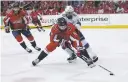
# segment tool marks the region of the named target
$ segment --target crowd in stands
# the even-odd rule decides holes
[[[18,3],[20,3],[20,7],[28,11],[30,11],[34,8],[32,7],[35,7],[42,12],[41,13],[41,14],[46,15],[56,15],[64,11],[64,9],[66,5],[72,5],[76,13],[81,14],[107,14],[122,13],[128,13],[128,1],[123,0],[119,1],[111,1],[113,0],[107,1],[90,1],[84,0],[86,1],[22,1]],[[16,1],[1,1],[1,15],[5,15],[8,10],[11,10],[12,6],[15,2]]]

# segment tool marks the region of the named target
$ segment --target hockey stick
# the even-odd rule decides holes
[[[105,70],[111,74],[109,75],[113,75],[115,74],[111,72],[111,71],[104,67],[100,65],[98,65],[99,67]]]
[[[54,25],[48,25],[46,26],[42,26],[45,27],[49,27]]]

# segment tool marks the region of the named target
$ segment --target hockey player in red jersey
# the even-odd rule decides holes
[[[31,53],[32,51],[32,50],[28,48],[23,40],[22,36],[20,35],[22,34],[27,37],[27,38],[30,42],[33,47],[37,50],[39,51],[42,49],[38,47],[37,46],[33,36],[30,31],[28,25],[28,20],[26,16],[26,13],[22,10],[20,10],[18,2],[17,4],[16,2],[13,6],[13,8],[11,12],[7,14],[5,18],[4,17],[5,31],[7,33],[9,33],[11,28],[12,32],[12,33],[15,38],[19,43],[27,52]]]
[[[76,31],[78,34],[80,38],[80,40],[82,44],[82,46],[84,46],[87,51],[94,62],[98,61],[98,57],[92,50],[89,44],[86,40],[80,29],[81,28],[81,24],[79,20],[79,18],[77,14],[77,13],[74,12],[74,8],[71,6],[66,6],[65,11],[59,15],[65,18],[67,22],[69,22],[73,24],[74,26],[75,24],[76,29],[77,27]],[[64,50],[71,56],[67,59],[69,62],[69,63],[74,61],[76,58],[74,53],[73,55],[74,51],[73,53],[72,49],[68,48]]]
[[[73,24],[69,23],[67,23],[67,21],[62,17],[57,19],[57,24],[54,25],[51,30],[50,37],[50,42],[46,47],[40,54],[37,59],[36,59],[31,63],[35,66],[36,65],[48,55],[48,54],[56,49],[56,47],[60,47],[58,46],[62,45],[66,47],[70,47],[69,46],[65,46],[66,42],[67,42],[71,43],[72,47],[73,47],[77,50],[78,54],[76,55],[86,62],[88,66],[93,67],[95,66],[93,63],[92,59],[89,57],[88,53],[84,47],[83,47],[81,42],[79,41],[80,39],[79,35],[77,34],[75,30],[76,28]]]
[[[39,32],[40,32],[42,31],[40,30],[45,31],[42,26],[40,20],[42,20],[41,14],[39,10],[38,11],[36,7],[34,8],[33,9],[33,10],[30,14],[30,19],[34,25],[35,25]]]

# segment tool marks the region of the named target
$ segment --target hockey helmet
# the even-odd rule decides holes
[[[13,8],[14,11],[16,12],[20,10],[19,3],[17,2],[18,3],[14,3]]]
[[[66,6],[65,10],[66,16],[68,19],[72,19],[73,14],[74,10],[72,6]]]
[[[74,8],[71,6],[66,6],[65,11],[66,13],[70,13],[74,12]]]
[[[59,25],[59,29],[62,31],[66,30],[67,26],[67,22],[65,18],[61,17],[57,19],[57,24]]]

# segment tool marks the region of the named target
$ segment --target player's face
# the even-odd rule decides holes
[[[14,7],[13,9],[16,14],[17,14],[20,9],[19,7]]]
[[[66,31],[67,26],[66,25],[64,26],[59,26],[60,30],[64,31],[65,29]]]
[[[68,19],[72,19],[72,16],[73,12],[68,12],[67,11],[66,16]]]
[[[74,14],[72,13],[74,12],[68,12],[65,14],[70,15]]]
[[[18,7],[14,7],[13,10],[17,12],[18,11],[21,9]]]
[[[72,16],[73,12],[67,12],[67,14],[71,14]]]

